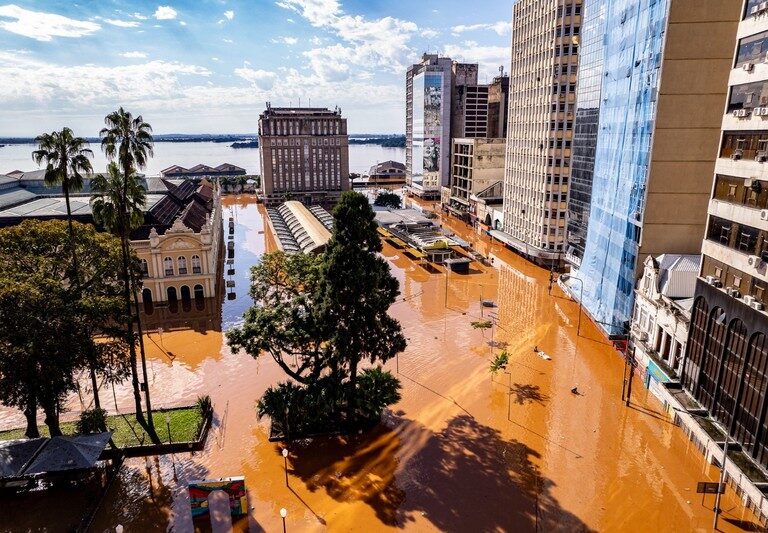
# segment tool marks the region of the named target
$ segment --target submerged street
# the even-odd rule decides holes
[[[289,443],[287,488],[280,445],[267,440],[270,421],[256,419],[255,403],[269,386],[285,378],[273,360],[232,353],[221,333],[239,321],[248,305],[248,268],[274,246],[265,224],[263,208],[250,196],[224,198],[224,216],[236,219],[234,273],[223,277],[235,284],[201,310],[156,308],[145,319],[153,404],[158,408],[192,403],[206,393],[214,402],[215,418],[204,452],[128,460],[96,516],[92,531],[112,531],[120,523],[129,531],[209,531],[210,525],[192,522],[186,486],[190,480],[245,475],[250,514],[233,525],[236,531],[280,531],[280,508],[287,508],[287,531],[376,531],[400,529],[427,531],[711,531],[713,496],[696,494],[697,481],[717,481],[718,472],[675,425],[636,375],[630,407],[621,401],[623,363],[618,353],[584,316],[577,336],[578,306],[556,287],[548,294],[548,273],[452,219],[442,222],[492,260],[492,267],[473,262],[469,274],[446,273],[442,267],[420,265],[385,243],[383,252],[401,286],[401,295],[390,311],[402,324],[409,347],[386,366],[402,380],[402,400],[387,413],[383,424],[372,433]],[[729,487],[722,502],[721,531],[748,531],[753,519]],[[21,505],[0,517],[0,527],[38,528],[42,518]],[[111,413],[132,411],[128,383],[101,392]],[[488,360],[504,348],[511,355],[507,370],[491,377]],[[0,414],[3,427],[23,419],[19,413],[7,409]],[[486,331],[471,328],[471,321],[493,319],[498,326]],[[214,531],[224,530],[228,518],[214,513]],[[74,413],[81,405],[76,396],[69,403]],[[534,345],[552,358],[547,360],[533,351]],[[497,307],[483,307],[480,300],[492,300]]]

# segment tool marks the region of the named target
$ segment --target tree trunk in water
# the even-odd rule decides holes
[[[143,340],[143,334],[141,325],[141,321],[139,313],[139,305],[137,293],[133,285],[131,290],[134,301],[136,313],[136,320],[138,333],[142,370],[145,386],[145,400],[147,412],[148,431],[147,432],[154,444],[160,444],[161,442],[154,425],[148,381],[148,377],[145,352]]]
[[[98,383],[97,379],[96,372],[93,365],[91,365],[89,371],[90,369],[90,376],[92,384],[93,393],[94,401],[94,409],[101,409],[98,388]]]
[[[136,412],[135,417],[140,426],[149,434],[149,428],[143,412],[138,374],[136,348],[134,340],[133,321],[133,311],[131,307],[130,282],[129,266],[128,261],[128,245],[126,236],[121,234],[121,247],[123,267],[124,294],[124,298],[126,309],[126,324],[128,336],[130,367],[131,365],[131,379]]]
[[[25,436],[28,438],[38,438],[40,435],[37,425],[37,399],[33,390],[28,390],[27,397],[27,404],[24,410],[24,414],[26,419],[27,425]]]
[[[48,426],[50,435],[52,437],[61,436],[62,434],[60,427],[59,420],[58,404],[57,400],[45,398],[43,402],[43,407],[46,417],[45,415],[44,423]]]

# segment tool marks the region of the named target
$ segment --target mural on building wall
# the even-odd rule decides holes
[[[233,516],[242,516],[247,514],[247,497],[244,477],[230,477],[206,480],[191,481],[188,486],[191,510],[193,519],[208,518],[210,513],[208,498],[211,493],[219,490],[225,492],[229,497],[230,514]]]
[[[426,74],[424,85],[424,147],[423,158],[424,180],[436,187],[440,182],[440,168],[442,123],[441,119],[442,115],[443,96],[442,89],[442,75],[434,75]]]

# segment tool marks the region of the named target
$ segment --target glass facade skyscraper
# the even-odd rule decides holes
[[[573,135],[568,207],[568,239],[566,249],[566,261],[578,268],[581,264],[584,254],[589,217],[592,183],[600,106],[600,94],[603,75],[605,0],[585,0],[583,7],[583,16],[581,30],[581,68],[578,75],[578,88]]]
[[[596,31],[602,24],[603,44],[593,37],[591,53],[582,56],[578,94],[584,85],[582,115],[587,121],[581,134],[581,159],[578,177],[582,191],[588,189],[591,173],[591,193],[588,198],[572,193],[571,200],[574,224],[588,228],[583,246],[583,257],[576,276],[583,281],[583,304],[594,318],[610,335],[622,334],[631,317],[636,267],[640,241],[652,138],[669,2],[665,0],[595,0],[587,3],[585,17],[592,19],[592,26]],[[597,97],[600,112],[589,108]],[[591,159],[590,142],[594,142],[594,163]],[[598,90],[596,77],[597,73],[601,80]],[[590,214],[585,215],[587,201]]]

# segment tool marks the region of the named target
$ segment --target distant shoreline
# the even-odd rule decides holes
[[[158,134],[154,136],[155,143],[232,143],[245,145],[232,148],[250,148],[258,146],[258,135],[252,134],[209,135],[205,134],[198,135]],[[400,134],[350,134],[350,144],[376,144],[388,147],[402,139],[402,146],[398,145],[393,147],[404,147],[405,136]],[[0,137],[0,146],[30,144],[35,144],[35,137]],[[85,139],[92,144],[99,144],[102,140],[97,137],[89,137]]]

